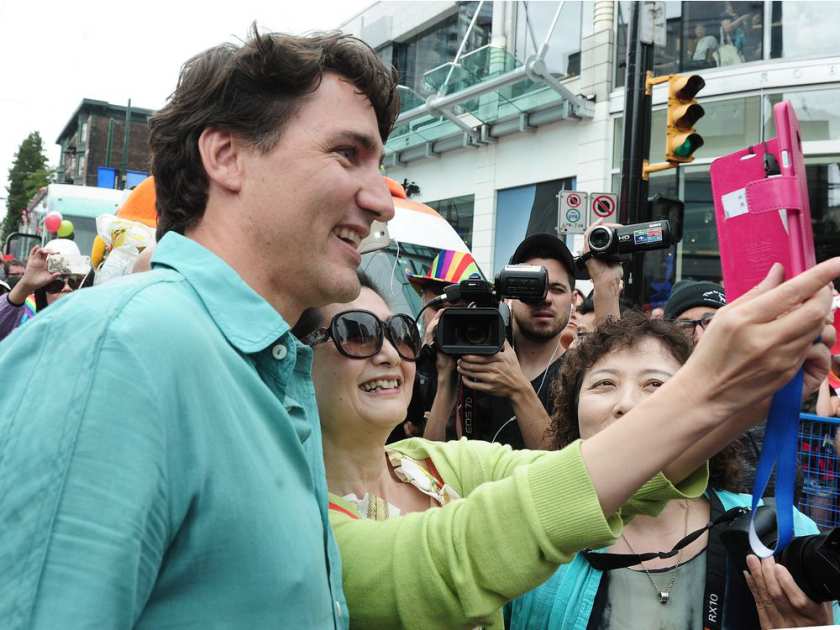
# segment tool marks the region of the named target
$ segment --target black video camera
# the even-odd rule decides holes
[[[613,259],[617,256],[650,250],[663,249],[670,247],[675,241],[672,234],[670,220],[662,219],[656,221],[622,226],[614,228],[606,226],[599,226],[592,229],[588,236],[589,251],[593,257],[604,259]]]
[[[467,303],[467,307],[450,307],[441,315],[435,334],[437,347],[446,354],[455,355],[471,354],[476,355],[493,355],[501,350],[507,337],[509,317],[503,315],[500,309],[500,301],[506,297],[530,303],[537,303],[545,299],[548,287],[548,276],[545,267],[526,265],[508,265],[499,272],[493,284],[478,278],[471,278],[445,288],[441,301],[450,303],[460,301]]]
[[[840,599],[840,528],[836,528],[826,533],[795,537],[776,560],[788,569],[797,584],[808,597],[817,602],[831,601]],[[745,557],[752,552],[749,540],[750,511],[748,511],[730,523],[721,533],[721,540],[730,555],[731,560],[739,570],[746,570]],[[756,533],[766,546],[773,547],[777,540],[775,508],[769,506],[762,506],[757,509],[755,523]]]

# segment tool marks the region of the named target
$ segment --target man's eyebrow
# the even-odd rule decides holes
[[[359,145],[367,151],[375,153],[381,161],[384,155],[384,150],[382,144],[379,139],[368,134],[354,131],[345,130],[337,132],[333,137],[331,141],[336,142],[347,141]]]

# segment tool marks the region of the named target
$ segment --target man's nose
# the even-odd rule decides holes
[[[382,222],[386,222],[392,219],[395,213],[393,199],[389,190],[385,178],[377,171],[366,176],[357,195],[357,202],[360,207],[374,215],[374,219]]]

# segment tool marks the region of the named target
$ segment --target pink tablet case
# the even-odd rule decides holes
[[[799,123],[789,101],[783,101],[772,108],[778,137],[719,158],[713,161],[710,169],[723,277],[727,297],[730,302],[760,282],[775,261],[784,265],[786,279],[790,278],[815,264],[814,246],[804,161],[801,145]]]

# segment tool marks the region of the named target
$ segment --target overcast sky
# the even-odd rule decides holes
[[[145,0],[136,3],[95,0],[44,3],[31,0],[0,0],[0,175],[0,198],[6,197],[7,175],[17,148],[30,132],[38,130],[43,138],[51,167],[57,164],[59,153],[55,140],[84,97],[125,105],[130,97],[133,106],[157,110],[175,87],[180,65],[192,55],[218,43],[244,37],[252,20],[263,29],[295,33],[332,29],[371,4],[373,0],[308,0],[304,1],[268,0]],[[0,215],[5,213],[5,199],[0,204]]]

